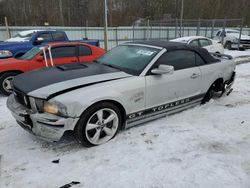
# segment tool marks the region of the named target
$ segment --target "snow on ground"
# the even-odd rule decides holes
[[[229,50],[225,49],[224,53],[232,56],[235,60],[237,64],[241,64],[247,62],[249,62],[250,60],[250,51],[249,49],[244,51],[233,50]]]
[[[225,49],[224,53],[232,56],[233,57],[239,57],[250,56],[250,50],[239,51],[237,50],[229,50]]]
[[[190,188],[202,187],[207,188],[221,187],[237,188],[241,187],[246,188],[250,187],[250,63],[237,66],[237,77],[234,87],[234,91],[228,96],[213,100],[208,103],[171,116],[147,123],[142,126],[136,127],[120,132],[115,139],[101,146],[90,148],[84,148],[74,141],[70,135],[58,143],[47,143],[31,135],[19,127],[11,116],[5,105],[6,97],[0,96],[0,187],[51,188],[59,187],[74,181],[81,183],[71,187],[104,187],[115,188],[120,187],[161,188],[165,187]],[[51,162],[60,158],[59,163]]]

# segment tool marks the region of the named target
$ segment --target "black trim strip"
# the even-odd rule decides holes
[[[199,100],[194,102],[191,102],[179,107],[167,110],[165,110],[159,113],[160,112],[156,113],[158,112],[152,113],[152,114],[153,115],[149,116],[150,114],[146,114],[141,117],[140,117],[136,119],[132,119],[132,121],[127,120],[129,121],[127,121],[128,124],[133,123],[137,121],[139,121],[143,119],[145,119],[159,115],[164,114],[168,114],[166,113],[172,112],[176,110],[178,110],[184,108],[185,111],[185,107],[189,107],[190,105],[190,107],[194,105],[196,105],[201,102],[202,99]]]
[[[201,99],[205,96],[205,94],[202,94],[198,95],[191,97],[179,100],[169,103],[154,107],[141,111],[135,112],[127,115],[126,120],[127,118],[128,123],[132,123],[132,122],[136,121],[140,120],[144,118],[144,116],[158,112],[164,111],[162,112],[164,113],[168,113],[166,112],[172,111],[177,109],[182,108],[191,104],[196,100]],[[180,105],[182,105],[184,105],[179,107],[177,108],[173,108]],[[156,115],[160,114],[161,113],[157,113]],[[132,121],[129,120],[135,120]],[[187,104],[185,105],[182,104]]]
[[[127,77],[118,78],[107,80],[95,82],[87,84],[80,85],[66,89],[62,90],[58,92],[56,92],[48,96],[47,99],[48,100],[62,94],[78,89],[89,86],[96,84],[103,83],[105,82],[117,80],[130,77],[131,76],[125,76]]]

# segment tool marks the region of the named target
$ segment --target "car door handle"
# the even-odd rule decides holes
[[[194,73],[190,76],[190,78],[194,79],[200,76],[199,74]]]

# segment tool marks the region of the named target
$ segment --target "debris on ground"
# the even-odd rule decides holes
[[[73,186],[73,185],[77,185],[81,183],[80,182],[74,181],[72,181],[72,182],[64,185],[59,188],[69,188]]]

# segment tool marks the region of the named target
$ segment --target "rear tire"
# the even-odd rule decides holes
[[[204,97],[201,103],[201,104],[205,104],[206,102],[210,101],[211,98],[216,97],[220,97],[224,94],[225,90],[225,85],[223,81],[224,80],[219,79],[215,81],[210,87]]]
[[[210,99],[212,99],[214,95],[215,91],[214,92],[213,86],[211,86],[205,95],[201,102],[201,104],[204,104],[210,101]]]
[[[3,74],[0,76],[0,89],[1,93],[7,96],[11,94],[12,92],[12,90],[11,85],[13,80],[16,75],[18,75],[18,73],[12,72],[8,72]]]
[[[118,131],[122,124],[122,117],[119,108],[111,103],[105,102],[101,102],[92,106],[85,111],[82,115],[75,128],[74,132],[77,139],[82,145],[86,147],[90,147],[100,145],[105,143],[109,141],[115,137]]]

